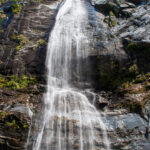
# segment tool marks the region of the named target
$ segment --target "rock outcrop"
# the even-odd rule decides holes
[[[32,119],[34,115],[38,113],[42,108],[42,100],[43,94],[45,90],[45,67],[46,45],[48,39],[49,33],[52,27],[55,20],[55,13],[57,12],[57,8],[60,2],[59,1],[51,0],[36,1],[32,0],[25,0],[25,1],[17,3],[18,7],[22,7],[17,11],[19,12],[14,12],[14,6],[15,2],[11,1],[7,3],[0,3],[0,15],[2,22],[0,25],[0,75],[0,139],[0,149],[5,150],[14,150],[16,149],[21,150],[25,149],[27,142],[30,127],[32,123]],[[32,78],[36,78],[35,82],[29,83],[27,77]]]

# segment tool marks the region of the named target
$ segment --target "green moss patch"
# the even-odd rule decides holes
[[[135,113],[142,114],[142,110],[144,106],[145,102],[143,103],[135,101],[131,102],[125,102],[118,104],[118,107],[121,108],[125,108],[129,110],[131,112]]]
[[[21,4],[17,2],[19,0],[16,0],[16,3],[14,5],[13,3],[12,11],[15,15],[16,14],[20,12],[22,8],[22,5]],[[21,1],[22,0],[20,0],[20,1]]]
[[[141,115],[142,115],[143,111],[143,108],[144,110],[146,103],[147,105],[148,100],[150,100],[150,95],[146,95],[143,99],[142,101],[125,101],[118,104],[117,105],[118,108],[123,108],[127,109],[131,112],[133,113],[137,113]]]
[[[13,128],[18,129],[20,128],[18,124],[17,125],[16,120],[12,120],[11,122],[6,122],[6,125]]]
[[[7,113],[3,111],[1,112],[0,113],[0,119],[4,119],[7,114]]]
[[[143,41],[143,43],[137,42],[129,42],[126,49],[128,51],[142,52],[143,53],[146,55],[148,55],[149,58],[150,55],[150,45],[148,43],[144,43]]]
[[[26,37],[22,34],[18,35],[14,35],[10,38],[17,43],[16,50],[18,50],[18,51],[24,48],[25,45],[29,42],[27,38],[28,37]]]
[[[109,16],[105,17],[104,22],[108,24],[110,26],[108,27],[113,27],[117,25],[117,21],[114,13],[112,12],[114,11],[109,11]]]
[[[45,45],[46,43],[47,42],[43,39],[39,39],[36,43],[35,47],[33,48],[35,49],[42,45]]]
[[[105,64],[101,65],[98,67],[99,77],[99,83],[101,88],[106,90],[110,90],[114,91],[115,90],[119,87],[124,88],[128,88],[132,83],[133,79],[135,79],[138,74],[138,68],[136,64],[134,64],[127,68],[128,67],[120,67],[119,64],[112,61],[112,62]]]
[[[25,75],[21,77],[13,76],[15,75],[11,76],[9,76],[3,77],[1,74],[0,77],[0,88],[6,87],[6,88],[14,90],[17,89],[22,89],[27,87],[32,84],[36,83],[36,78],[34,77],[29,77]]]
[[[10,127],[12,129],[25,129],[29,128],[29,124],[28,126],[27,121],[28,120],[21,118],[24,117],[18,114],[14,114],[9,112],[1,111],[0,114],[0,122],[1,122],[3,126],[8,127]]]

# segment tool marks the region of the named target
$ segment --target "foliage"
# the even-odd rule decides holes
[[[140,75],[142,76],[137,77],[134,81],[134,83],[141,83],[145,81],[147,80],[145,79],[147,79],[145,74]]]
[[[0,77],[0,88],[7,87],[9,89],[14,89],[12,90],[25,88],[27,87],[31,84],[37,83],[36,82],[36,78],[34,77],[29,77],[25,75],[19,78],[20,77],[14,76],[8,76],[4,78],[4,76],[3,78],[1,74]]]
[[[34,48],[36,49],[37,48],[41,45],[47,44],[46,43],[46,41],[42,39],[39,39],[36,44]]]
[[[109,2],[108,5],[108,9],[112,11],[114,8],[114,4],[111,2]]]
[[[111,27],[112,27],[116,26],[117,22],[116,20],[111,20],[110,28]]]
[[[6,15],[2,12],[0,12],[0,27],[2,25],[3,21],[6,17]]]
[[[27,124],[23,124],[23,128],[29,128],[29,126]]]
[[[142,115],[143,111],[143,110],[145,107],[145,106],[150,99],[150,94],[146,95],[142,101],[125,101],[118,104],[118,107],[121,108],[122,108],[122,107],[127,109],[131,112],[137,113],[141,115]]]
[[[20,12],[22,8],[22,5],[18,3],[14,3],[16,4],[13,4],[12,11],[15,15],[16,14]]]
[[[6,126],[7,125],[16,129],[19,129],[20,128],[18,124],[17,125],[16,120],[12,120],[11,122],[6,122]]]
[[[26,37],[22,34],[18,35],[13,35],[11,38],[19,44],[16,46],[16,50],[20,50],[23,49],[23,48],[25,45],[26,44],[29,42],[27,38],[28,37]]]
[[[139,72],[138,71],[138,66],[135,64],[133,64],[133,65],[129,67],[128,72],[129,70],[129,75],[133,77],[133,78],[137,76]]]
[[[127,46],[127,50],[138,50],[138,46],[137,43],[133,42],[130,42]]]
[[[116,15],[112,12],[114,11],[109,11],[109,16],[114,16]]]
[[[13,14],[15,14],[19,13],[22,8],[22,3],[21,5],[22,0],[11,0],[15,3],[12,5],[12,10]],[[4,3],[10,1],[8,0],[0,0],[0,1],[3,5]]]
[[[4,117],[8,114],[7,113],[3,111],[4,112],[0,112],[0,119],[6,118]]]
[[[100,87],[107,90],[111,90],[113,91],[120,87],[124,89],[128,88],[132,83],[132,82],[136,77],[138,74],[138,68],[136,64],[134,64],[127,68],[128,67],[124,68],[126,67],[118,68],[120,67],[119,64],[112,61],[112,62],[102,65],[100,65],[98,69],[99,75],[99,81]]]
[[[4,3],[5,0],[0,0],[0,3]]]
[[[12,0],[15,2],[12,7],[12,10],[13,14],[16,14],[20,12],[22,8],[21,2],[23,1],[21,0]]]
[[[4,124],[12,128],[16,129],[25,128],[23,129],[29,128],[29,125],[20,118],[17,117],[16,119],[16,115],[14,118],[14,115],[5,111],[1,111],[0,114],[0,120],[4,123],[6,123]]]
[[[146,101],[141,102],[135,101],[131,102],[124,102],[120,104],[119,103],[119,107],[123,107],[127,109],[131,112],[138,113],[138,114],[142,114],[142,110],[146,102]]]
[[[2,75],[0,75],[0,88],[3,88],[5,85],[5,77],[4,79]]]
[[[41,3],[42,2],[44,1],[42,0],[34,0]]]
[[[114,11],[109,11],[109,16],[105,17],[104,22],[108,24],[110,28],[111,27],[117,26],[116,25],[117,23],[115,15],[113,12]]]
[[[127,49],[126,47],[127,51],[134,51],[139,52],[143,52],[143,54],[147,55],[149,58],[150,54],[150,45],[146,43],[139,43],[141,42],[137,43],[135,42],[131,42],[127,45]]]
[[[127,67],[121,67],[119,63],[117,62],[112,61],[110,62],[106,61],[106,64],[103,60],[102,64],[103,64],[102,66],[100,62],[99,64],[101,65],[98,65],[97,72],[99,75],[96,77],[99,81],[98,89],[99,88],[106,90],[110,90],[116,92],[121,92],[119,91],[126,92],[130,92],[130,88],[133,84],[140,83],[144,83],[143,88],[139,90],[141,91],[135,91],[138,92],[148,90],[150,89],[150,83],[149,85],[150,77],[150,73],[144,74],[146,73],[140,74],[141,72],[138,67],[137,64],[134,64]]]
[[[110,20],[109,17],[105,17],[104,22],[108,24]]]

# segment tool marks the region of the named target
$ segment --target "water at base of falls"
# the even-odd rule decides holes
[[[56,17],[56,21],[53,29],[49,38],[46,64],[48,71],[47,87],[47,91],[44,97],[44,112],[42,112],[42,120],[40,125],[40,130],[37,134],[36,139],[33,143],[32,150],[95,150],[99,150],[102,148],[109,150],[109,143],[106,132],[105,126],[101,118],[100,113],[96,109],[89,101],[87,97],[83,94],[83,90],[76,88],[73,85],[74,82],[78,83],[80,82],[84,82],[86,74],[86,66],[82,65],[86,63],[86,58],[88,57],[89,47],[89,40],[87,35],[88,31],[88,13],[85,4],[86,0],[67,0],[63,1]]]

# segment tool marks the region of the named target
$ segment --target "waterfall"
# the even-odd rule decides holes
[[[89,100],[85,94],[83,94],[85,89],[80,89],[76,87],[74,83],[80,83],[86,81],[86,66],[82,65],[86,63],[86,58],[88,57],[89,47],[89,39],[87,35],[88,31],[88,12],[85,6],[85,0],[64,0],[61,4],[60,8],[57,14],[55,24],[51,32],[49,39],[47,53],[46,66],[48,70],[47,85],[47,89],[46,93],[44,97],[44,112],[41,113],[43,119],[41,123],[41,128],[36,137],[36,139],[33,143],[32,150],[94,150],[98,150],[102,148],[110,150],[109,143],[106,131],[105,126],[101,118],[101,114],[97,111],[95,107]]]

